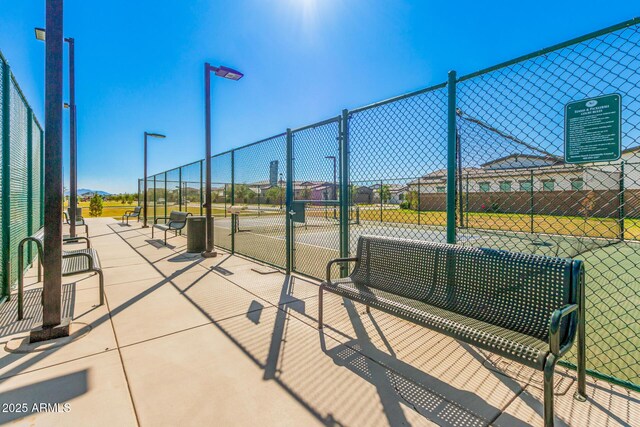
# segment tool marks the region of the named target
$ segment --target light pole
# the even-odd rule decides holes
[[[69,103],[64,106],[69,108],[70,116],[70,191],[69,205],[70,225],[70,237],[76,237],[77,203],[77,133],[76,114],[75,91],[75,43],[73,38],[64,38],[64,41],[68,43],[69,51]],[[35,39],[46,42],[46,30],[42,28],[35,28]]]
[[[337,200],[337,191],[336,184],[337,186],[336,167],[336,156],[325,156],[326,159],[330,159],[333,160],[333,180],[332,197],[333,201]],[[334,220],[337,216],[336,209],[334,204]]]
[[[148,137],[150,137],[162,139],[166,137],[165,135],[157,133],[150,133],[145,131],[144,134],[144,186],[143,190],[144,194],[143,199],[143,217],[144,215],[143,224],[143,228],[147,228],[147,193],[147,154],[148,150],[147,147],[147,143]],[[155,210],[154,215],[155,217]]]
[[[242,78],[243,74],[230,68],[222,66],[218,67],[211,66],[209,63],[204,63],[205,90],[205,148],[206,172],[205,182],[206,180],[205,190],[206,226],[206,249],[202,254],[203,257],[214,257],[218,254],[214,250],[214,236],[213,221],[211,209],[212,200],[211,193],[211,115],[210,82],[210,73],[214,72],[216,76],[232,80],[238,80]]]

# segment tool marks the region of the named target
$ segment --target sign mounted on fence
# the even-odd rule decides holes
[[[612,94],[568,103],[565,108],[565,163],[604,162],[618,160],[621,155],[621,94]]]

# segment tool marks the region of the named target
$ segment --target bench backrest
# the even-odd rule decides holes
[[[572,277],[572,260],[488,249],[382,237],[362,236],[358,243],[358,260],[351,276],[356,283],[427,303],[459,314],[532,336],[547,341],[551,312],[563,306],[577,301],[577,290]],[[564,325],[560,336],[565,337],[568,328]]]
[[[77,207],[76,210],[76,219],[82,218],[82,207]],[[67,208],[66,211],[69,217],[71,216],[71,208]]]
[[[142,207],[143,206],[138,206],[136,207],[135,207],[132,215],[139,215],[141,213]]]
[[[167,223],[170,227],[175,228],[183,228],[186,224],[186,219],[192,213],[177,211],[172,211],[170,214],[169,220]]]

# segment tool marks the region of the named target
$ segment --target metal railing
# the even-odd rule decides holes
[[[353,253],[359,236],[367,234],[419,239],[583,259],[587,270],[587,361],[589,373],[640,391],[640,305],[636,303],[640,298],[640,19],[635,19],[460,78],[452,71],[445,83],[343,113],[339,116],[214,156],[213,192],[216,246],[295,272],[322,279],[327,260]],[[615,161],[574,164],[564,162],[565,107],[569,102],[609,94],[619,94],[622,100],[622,157]],[[153,212],[183,207],[183,178],[193,164],[149,178]],[[195,199],[202,200],[202,173],[188,185]],[[237,221],[232,221],[226,210],[231,205],[244,205]],[[570,354],[564,363],[569,366],[576,355]]]

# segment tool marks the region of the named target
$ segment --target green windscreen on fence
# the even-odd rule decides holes
[[[290,271],[322,279],[328,259],[353,255],[359,235],[374,235],[443,242],[455,240],[456,244],[582,259],[586,262],[587,360],[589,373],[640,391],[640,248],[640,20],[636,19],[492,68],[450,80],[446,83],[343,113],[333,118],[212,157],[212,191],[216,246]],[[565,107],[570,103],[606,95],[621,96],[621,158],[612,162],[570,163],[565,161]],[[175,171],[157,175],[151,205],[164,209],[176,188],[197,188],[202,201],[204,179],[186,178],[186,165],[175,181]],[[576,356],[570,353],[563,362],[571,366]],[[190,176],[198,177],[198,169],[188,165]],[[190,209],[185,198],[176,207]],[[229,209],[232,205],[238,214],[232,218]]]
[[[42,142],[42,129],[24,96],[4,57],[0,53],[0,175],[0,299],[8,297],[20,274],[18,270],[18,246],[21,240],[33,233],[42,226]],[[26,266],[34,260],[35,250],[25,249]]]

